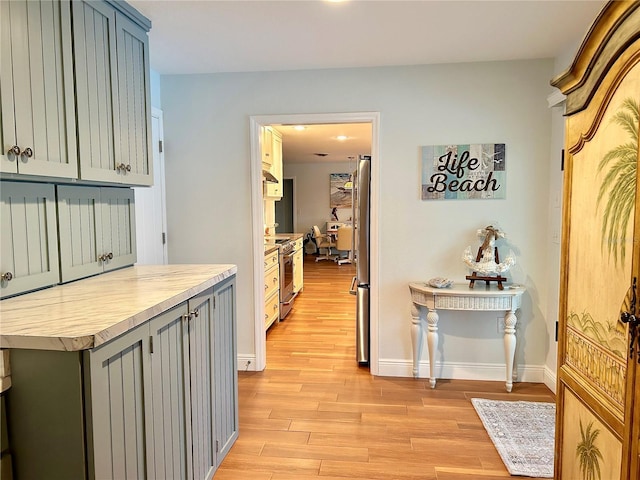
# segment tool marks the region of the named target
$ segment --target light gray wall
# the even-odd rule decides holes
[[[341,162],[333,163],[284,163],[283,173],[286,178],[295,177],[296,203],[298,226],[299,233],[308,233],[312,226],[317,225],[324,233],[327,220],[331,222],[330,193],[330,173],[348,173],[355,169],[355,163]],[[351,209],[337,209],[339,221],[346,221],[351,219],[352,213]]]
[[[441,275],[462,281],[466,272],[459,258],[467,244],[477,249],[476,229],[491,224],[502,226],[509,236],[505,249],[514,249],[518,262],[509,277],[527,287],[518,325],[517,363],[542,371],[547,359],[551,320],[547,318],[550,232],[549,226],[551,114],[546,103],[554,64],[549,60],[423,66],[178,76],[162,76],[162,105],[165,116],[165,127],[169,254],[172,263],[238,263],[238,287],[239,355],[254,353],[251,232],[249,116],[264,114],[316,113],[379,111],[381,115],[380,146],[380,259],[380,358],[383,372],[408,375],[411,356],[409,282]],[[420,201],[420,146],[434,144],[487,143],[507,143],[507,196],[506,200]],[[478,364],[492,366],[503,363],[502,339],[498,336],[496,313],[474,315],[442,311],[438,360],[457,377],[478,375],[465,372]]]
[[[151,70],[150,73],[150,96],[151,106],[160,109],[162,108],[161,97],[161,79],[160,75],[157,71]]]

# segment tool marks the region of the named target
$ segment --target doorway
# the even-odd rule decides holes
[[[283,178],[283,188],[281,201],[275,202],[275,220],[278,225],[277,231],[284,232],[296,232],[295,223],[295,210],[294,206],[295,202],[294,193],[294,178]]]
[[[255,356],[254,369],[260,371],[266,367],[266,332],[264,326],[264,301],[263,297],[264,273],[263,257],[264,253],[264,235],[263,182],[261,151],[260,144],[262,127],[272,125],[294,125],[370,123],[372,132],[371,153],[372,160],[371,179],[371,201],[370,250],[371,254],[370,271],[371,290],[370,295],[370,373],[374,375],[378,374],[378,320],[379,316],[378,301],[379,270],[378,261],[379,230],[378,226],[379,166],[379,130],[380,116],[379,112],[365,112],[361,113],[314,114],[272,115],[251,116],[250,122],[252,193],[253,272],[254,286],[254,334]]]

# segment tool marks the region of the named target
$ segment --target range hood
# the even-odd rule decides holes
[[[272,174],[268,171],[263,169],[262,172],[264,181],[267,183],[275,184],[279,183],[278,179]]]

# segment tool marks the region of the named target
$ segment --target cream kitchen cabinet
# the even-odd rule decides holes
[[[263,168],[267,165],[269,165],[268,171],[277,179],[278,183],[273,183],[265,182],[264,196],[274,200],[281,200],[283,191],[282,182],[283,178],[282,155],[282,137],[280,133],[272,127],[268,126],[263,129],[263,152],[262,156],[263,160]]]
[[[60,248],[61,281],[66,282],[134,264],[136,259],[134,191],[129,188],[105,187],[66,186],[58,185],[57,196]]]
[[[162,307],[174,303],[170,296],[153,305],[159,294],[143,291],[149,289],[179,292],[201,290],[197,282],[188,287],[189,269],[201,266],[175,267],[187,271],[178,273],[174,285],[170,265],[166,271],[149,269],[130,275],[123,271],[117,272],[116,284],[96,297],[96,301],[113,302],[116,309],[129,310],[127,323],[156,310],[162,312],[114,338],[88,350],[68,351],[13,349],[11,353],[13,374],[8,406],[16,478],[133,479],[210,479],[238,435],[236,341],[235,276],[223,275],[223,279],[173,307]],[[82,282],[104,283],[104,276],[54,288],[70,290],[68,296],[82,291]],[[142,313],[122,303],[124,296],[133,295],[128,304],[147,304],[150,308]],[[154,284],[140,287],[138,293],[119,290],[127,282]],[[79,308],[86,308],[86,295],[79,293]],[[112,308],[107,308],[104,317],[111,316]]]
[[[295,294],[299,293],[303,288],[304,284],[303,277],[303,237],[299,237],[294,242],[293,270],[293,290]]]
[[[3,182],[0,191],[1,200],[0,211],[0,298],[2,298],[56,284],[60,281],[58,257],[57,223],[54,186],[49,184],[38,184],[15,182]]]
[[[267,329],[275,322],[279,320],[280,311],[279,309],[280,305],[279,288],[280,284],[279,269],[279,252],[277,248],[265,256],[264,263],[264,273],[265,291],[264,295],[265,307],[265,329]]]
[[[5,173],[58,177],[76,178],[78,173],[78,157],[76,147],[76,134],[71,27],[71,7],[68,1],[13,0],[0,2],[0,65],[0,101],[1,105],[0,124],[0,172]]]
[[[153,181],[151,146],[151,128],[148,30],[151,24],[123,2],[94,1],[73,1],[73,33],[76,82],[79,156],[80,160],[80,179],[132,185],[151,185]]]

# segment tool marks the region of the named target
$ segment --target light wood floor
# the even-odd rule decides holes
[[[295,300],[294,308],[286,319],[269,330],[267,336],[267,369],[262,372],[239,372],[240,437],[214,476],[215,480],[292,480],[397,479],[480,480],[503,479],[509,475],[470,402],[473,397],[519,400],[554,401],[553,393],[543,384],[516,383],[511,394],[505,393],[504,382],[440,380],[433,391],[425,379],[386,377],[372,377],[367,369],[358,366],[355,360],[355,297],[347,293],[355,267],[325,261],[314,263],[314,256],[305,256],[304,291]],[[407,318],[407,336],[410,322]]]

